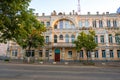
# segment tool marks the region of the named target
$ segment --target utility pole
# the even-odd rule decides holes
[[[78,9],[78,13],[79,15],[81,11],[80,8],[80,0],[78,0],[78,7],[77,5]]]

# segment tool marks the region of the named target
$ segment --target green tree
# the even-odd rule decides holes
[[[28,32],[31,26],[32,24],[33,26],[33,21],[31,24],[29,18],[30,18],[31,10],[28,10],[29,2],[30,4],[31,0],[0,0],[0,42],[7,42],[9,40],[14,40],[15,42],[17,35],[18,37],[19,32],[21,34],[20,32],[25,33],[26,29]]]
[[[30,0],[0,0],[0,42],[6,42],[10,40],[13,41],[17,42],[19,45],[26,49],[27,47],[29,50],[33,47],[35,48],[39,46],[43,46],[44,44],[44,38],[42,34],[47,30],[45,29],[44,25],[40,24],[40,23],[37,19],[35,15],[33,13],[33,9],[28,9],[29,3],[32,1]]]
[[[76,50],[79,51],[83,48],[85,49],[87,58],[88,58],[87,51],[91,51],[90,52],[94,50],[97,46],[97,45],[94,40],[95,35],[95,31],[89,31],[89,34],[86,34],[86,33],[82,31],[81,34],[80,32],[77,38],[78,39],[74,41],[74,43],[76,46]]]

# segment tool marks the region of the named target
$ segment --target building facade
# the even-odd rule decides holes
[[[97,60],[120,60],[120,46],[119,42],[120,26],[120,16],[119,11],[116,13],[110,13],[108,12],[101,14],[100,15],[98,11],[96,14],[90,14],[90,12],[87,13],[89,14],[83,15],[79,15],[76,13],[74,11],[67,15],[68,14],[62,13],[58,13],[58,14],[54,11],[50,14],[52,15],[46,16],[43,12],[42,16],[38,16],[37,14],[37,19],[43,24],[44,24],[47,29],[47,31],[43,34],[45,39],[45,46],[41,48],[34,49],[30,51],[31,53],[31,57],[33,57],[36,59],[44,60],[49,61],[72,61],[87,60],[86,54],[84,49],[82,49],[79,53],[75,48],[75,44],[73,44],[74,40],[77,39],[78,34],[83,31],[87,33],[91,30],[91,29],[95,31],[96,35],[95,37],[95,41],[98,45],[92,54],[88,51],[87,52],[88,59]],[[9,50],[11,58],[21,58],[26,55],[22,53],[28,52],[26,51],[28,50],[24,51],[18,45],[11,42],[9,48],[10,46],[10,50]]]

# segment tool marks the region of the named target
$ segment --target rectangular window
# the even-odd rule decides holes
[[[112,36],[113,35],[109,35],[109,43],[113,43]]]
[[[83,56],[83,50],[81,50],[80,53],[80,58],[83,58],[84,54]]]
[[[72,51],[68,51],[68,58],[72,58]]]
[[[47,22],[47,27],[51,26],[50,25],[50,22]]]
[[[12,50],[12,56],[15,56],[16,57],[18,53],[18,51],[16,50]]]
[[[49,57],[49,50],[46,50],[45,55],[47,57]]]
[[[87,51],[87,58],[90,58],[91,56],[91,55],[90,51]]]
[[[113,58],[114,56],[113,50],[110,50],[110,58]]]
[[[49,36],[46,36],[46,43],[49,43]]]
[[[95,36],[95,43],[98,43],[98,36]]]
[[[39,50],[39,57],[42,57],[43,55],[42,50]]]
[[[85,22],[85,27],[89,27],[89,21],[87,19]]]
[[[95,53],[95,58],[98,58],[98,50],[96,50]]]
[[[113,20],[113,27],[117,27],[117,21],[115,20]]]
[[[34,57],[34,50],[26,50],[26,56],[29,57]]]
[[[102,58],[106,58],[106,54],[105,50],[102,50]]]
[[[117,50],[117,57],[120,58],[120,50]]]
[[[83,26],[82,21],[79,21],[79,27],[82,28]]]
[[[100,39],[101,43],[104,43],[104,35],[100,36]]]
[[[110,28],[111,27],[111,23],[110,20],[107,20],[107,27]]]
[[[97,27],[96,20],[95,19],[92,23],[94,28],[95,27],[96,28]]]
[[[101,20],[99,20],[99,27],[102,28],[103,26],[103,21]]]

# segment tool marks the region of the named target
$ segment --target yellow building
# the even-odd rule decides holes
[[[42,16],[38,16],[37,14],[37,19],[43,24],[46,26],[47,30],[48,31],[43,34],[45,38],[45,46],[41,48],[31,50],[31,56],[34,57],[36,58],[34,59],[39,59],[49,61],[74,61],[85,60],[87,59],[84,49],[79,52],[77,52],[75,48],[75,44],[72,43],[77,37],[80,32],[83,31],[87,33],[91,29],[95,30],[96,35],[95,38],[96,43],[98,43],[98,47],[96,47],[95,52],[91,54],[88,50],[88,53],[87,51],[88,59],[97,60],[120,60],[120,46],[118,43],[118,37],[119,37],[118,33],[120,33],[120,15],[119,11],[116,13],[110,13],[108,12],[101,14],[100,15],[98,11],[96,14],[90,14],[90,12],[87,13],[89,14],[83,15],[79,15],[73,11],[73,12],[69,13],[71,14],[59,13],[57,15],[56,11],[52,11],[51,15],[46,16],[43,12]],[[18,45],[10,43],[11,44],[10,47],[11,58],[21,58],[25,55],[21,48]]]

